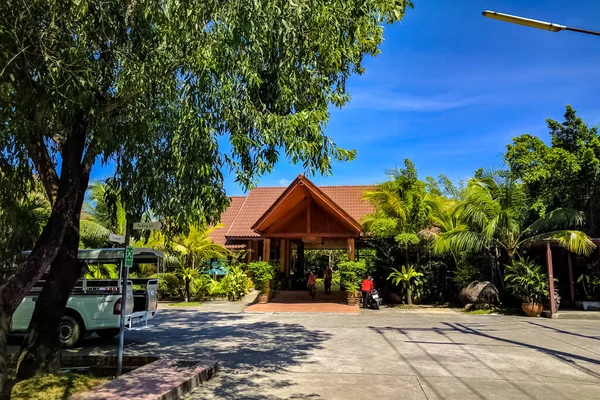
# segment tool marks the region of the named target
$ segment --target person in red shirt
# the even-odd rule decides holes
[[[374,286],[374,284],[370,276],[365,276],[364,280],[362,282],[361,287],[363,302],[363,308],[366,308],[367,304],[367,300],[370,293]]]

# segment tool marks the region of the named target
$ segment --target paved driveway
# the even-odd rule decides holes
[[[473,399],[486,398],[509,399],[600,399],[600,324],[596,321],[535,319],[497,316],[469,316],[454,312],[417,312],[386,309],[379,311],[367,310],[358,315],[312,314],[272,314],[242,313],[243,305],[215,303],[193,309],[164,309],[159,317],[160,327],[127,334],[127,353],[155,353],[197,358],[208,357],[220,360],[222,367],[220,375],[194,392],[188,399],[220,398],[235,399],[350,399],[354,398],[389,399]],[[103,342],[92,338],[80,352],[110,352],[117,341]]]

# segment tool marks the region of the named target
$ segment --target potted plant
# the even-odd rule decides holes
[[[510,290],[515,297],[519,298],[522,302],[522,308],[526,315],[532,317],[536,317],[542,314],[544,300],[548,298],[549,294],[549,284],[547,275],[541,271],[541,267],[528,259],[521,258],[514,261],[511,265],[506,266],[505,280],[507,283],[506,288]]]
[[[364,261],[347,261],[339,263],[338,267],[340,279],[340,285],[345,288],[347,295],[347,305],[357,305],[361,296],[359,290],[361,281],[367,270],[366,265]]]
[[[267,262],[263,261],[259,261],[248,264],[248,268],[252,275],[252,280],[254,283],[256,290],[259,290],[260,292],[258,299],[258,303],[266,303],[270,300],[271,296],[271,289],[270,291],[271,282],[275,275],[275,269],[272,265]]]
[[[393,272],[389,275],[387,279],[392,281],[393,285],[402,285],[406,296],[407,303],[409,306],[412,305],[412,288],[419,278],[423,276],[423,273],[416,271],[412,265],[409,265],[408,268],[406,266],[402,266],[400,271],[392,267]]]

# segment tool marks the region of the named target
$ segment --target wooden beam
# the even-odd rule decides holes
[[[312,199],[309,193],[307,192],[306,191],[306,196],[307,206],[306,211],[307,219],[306,223],[307,233],[311,234],[312,229],[312,225],[311,227],[312,221]]]
[[[263,241],[263,261],[268,262],[270,262],[270,244],[271,240],[269,238],[265,238]]]
[[[349,261],[355,261],[355,239],[353,238],[348,238],[348,257]]]
[[[568,271],[569,275],[570,293],[571,307],[575,307],[575,293],[574,280],[573,273],[572,260],[572,256],[570,252],[568,254]]]
[[[300,239],[304,237],[308,237],[315,238],[313,237],[328,238],[345,238],[354,233],[349,232],[345,233],[312,233],[309,235],[302,233],[280,233],[272,232],[274,233],[267,234],[263,237],[276,238],[289,238]]]
[[[553,273],[552,254],[550,242],[546,242],[546,253],[548,273],[549,283],[549,297],[550,311],[552,318],[556,312],[556,306],[554,298],[555,297],[554,280]]]

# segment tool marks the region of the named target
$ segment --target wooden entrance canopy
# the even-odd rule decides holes
[[[283,193],[256,222],[251,229],[265,237],[291,237],[303,239],[308,239],[334,237],[353,237],[362,235],[362,228],[360,224],[326,195],[316,186],[301,174],[293,181]]]
[[[360,222],[364,216],[374,212],[374,206],[363,199],[365,192],[374,189],[374,185],[326,186],[317,186],[304,176],[300,175],[286,187],[259,187],[251,190],[247,196],[232,197],[230,206],[221,217],[223,228],[214,230],[210,235],[213,241],[233,250],[245,249],[249,252],[246,261],[261,260],[279,262],[281,272],[289,272],[292,249],[297,250],[301,265],[303,249],[348,249],[349,259],[354,259],[356,240],[360,240],[364,235]]]

